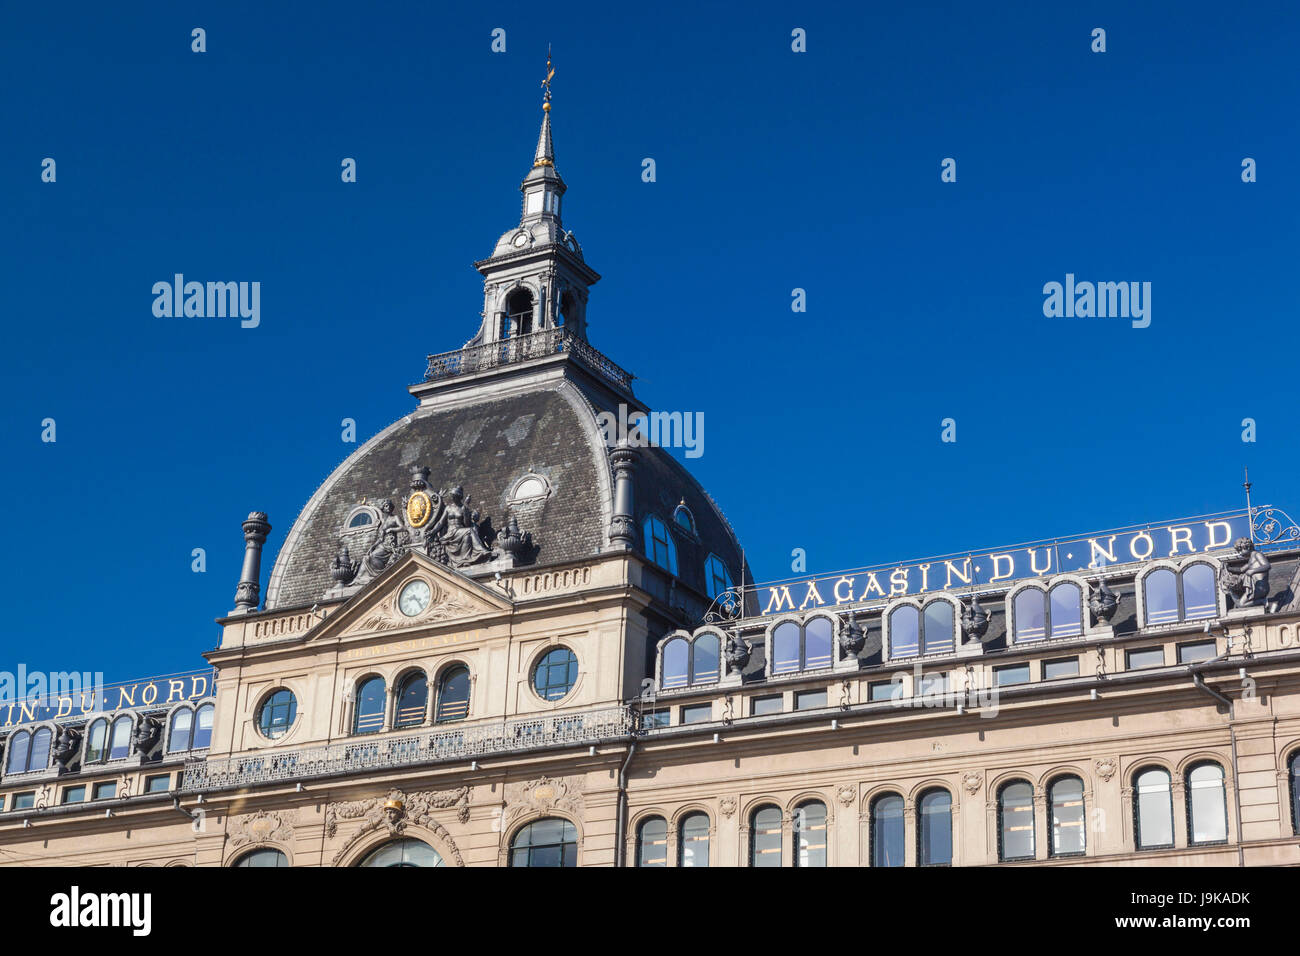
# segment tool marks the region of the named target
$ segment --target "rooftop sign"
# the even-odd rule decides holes
[[[1111,565],[1162,559],[1178,559],[1231,547],[1238,538],[1249,538],[1259,545],[1294,539],[1296,535],[1279,531],[1281,517],[1294,530],[1295,524],[1274,508],[1253,508],[1254,526],[1245,509],[1156,524],[1134,526],[1084,536],[1040,541],[996,550],[961,553],[896,565],[882,565],[793,581],[756,586],[762,615],[912,596],[944,590],[1002,588],[1023,579],[1049,577],[1069,572],[1090,572]],[[1261,517],[1266,514],[1273,523],[1267,535],[1261,536]]]
[[[162,677],[109,684],[95,683],[91,676],[74,673],[29,674],[20,666],[15,688],[30,695],[15,701],[13,692],[0,694],[0,729],[37,722],[75,720],[93,713],[132,710],[160,709],[185,701],[211,696],[214,689],[214,671],[206,669]],[[40,688],[36,693],[29,693],[34,685]],[[5,689],[0,680],[0,692]]]

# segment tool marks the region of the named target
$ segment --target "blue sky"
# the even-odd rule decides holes
[[[11,544],[0,668],[102,670],[110,680],[198,667],[232,601],[242,552],[239,522],[253,508],[270,512],[272,556],[311,492],[354,447],[340,442],[340,419],[355,418],[362,441],[413,407],[404,387],[422,376],[424,354],[456,348],[477,329],[482,282],[471,266],[518,217],[518,188],[535,144],[546,44],[555,47],[555,151],[569,188],[564,217],[602,278],[588,306],[592,342],[638,376],[637,393],[653,407],[705,413],[705,456],[688,464],[734,522],[759,580],[788,576],[792,548],[804,548],[812,572],[1239,507],[1242,467],[1249,464],[1259,500],[1300,508],[1295,413],[1297,186],[1300,12],[1292,3],[801,5],[583,5],[223,4],[9,5],[0,30],[0,196],[5,325],[0,410],[8,451],[0,477]],[[151,286],[178,271],[194,278],[262,282],[262,323],[153,317]],[[1152,282],[1152,323],[1043,317],[1043,285],[1069,273],[1083,280]],[[341,158],[357,158],[358,183],[340,182]],[[957,159],[957,183],[939,182],[944,157]],[[1258,183],[1241,182],[1242,158],[1257,160]],[[207,30],[207,53],[190,52],[194,26]],[[1092,28],[1107,30],[1107,52],[1090,52]],[[807,290],[807,313],[791,314],[793,288]],[[57,182],[41,183],[42,158],[57,160]],[[194,547],[207,549],[207,573],[190,571]],[[656,159],[657,183],[641,182],[642,158]],[[807,30],[807,53],[791,52],[793,28]],[[45,417],[57,420],[57,443],[39,440]],[[957,421],[957,442],[939,441],[945,417]],[[1245,417],[1257,420],[1257,443],[1240,440]],[[506,53],[490,52],[495,27],[506,29]]]

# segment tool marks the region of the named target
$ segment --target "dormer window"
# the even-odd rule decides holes
[[[1027,586],[1015,593],[1012,605],[1014,638],[1015,642],[1077,636],[1084,634],[1082,590],[1078,584],[1071,581],[1065,581],[1045,589],[1035,585]]]
[[[1215,569],[1205,562],[1195,562],[1177,571],[1166,567],[1159,567],[1147,573],[1140,581],[1143,599],[1144,623],[1148,626],[1217,617],[1219,613],[1219,601]]]
[[[683,502],[676,507],[673,516],[675,522],[681,527],[692,535],[696,533],[694,518],[690,510]]]
[[[677,558],[675,545],[665,523],[656,515],[648,515],[643,524],[643,539],[646,556],[657,565],[675,575],[677,574]]]
[[[357,528],[367,526],[373,523],[373,518],[367,511],[360,511],[354,515],[348,523],[348,528]]]
[[[550,488],[545,478],[532,472],[519,479],[515,485],[510,495],[511,503],[518,503],[546,497],[550,492]]]

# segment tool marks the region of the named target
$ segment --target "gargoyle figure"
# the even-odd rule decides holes
[[[63,727],[60,732],[52,748],[52,755],[54,760],[62,769],[66,770],[79,751],[82,735],[79,731],[69,727]]]
[[[458,484],[445,496],[439,492],[434,515],[426,535],[426,548],[430,556],[456,567],[463,567],[492,557],[500,553],[484,544],[478,525],[483,521],[477,510],[472,510],[462,488]]]
[[[961,625],[964,643],[977,643],[981,641],[988,630],[989,622],[989,616],[979,603],[978,595],[972,595],[970,603],[963,606]]]
[[[136,753],[146,757],[162,737],[162,723],[151,716],[142,716],[137,725],[133,740]]]
[[[1253,542],[1249,538],[1243,537],[1234,541],[1234,554],[1223,559],[1219,578],[1221,586],[1236,608],[1262,606],[1268,593],[1268,580],[1271,563],[1264,555],[1255,550]]]
[[[1109,587],[1106,580],[1102,578],[1097,589],[1092,592],[1089,602],[1089,606],[1097,623],[1104,626],[1109,624],[1115,615],[1119,605],[1119,599]]]

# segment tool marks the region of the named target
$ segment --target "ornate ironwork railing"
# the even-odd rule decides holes
[[[557,327],[494,342],[477,345],[455,351],[429,355],[425,381],[432,381],[489,370],[498,367],[567,352],[573,355],[594,371],[630,392],[633,376],[566,327]]]
[[[588,745],[629,736],[634,728],[634,718],[627,706],[590,711],[460,725],[399,736],[354,739],[320,746],[211,759],[187,760],[181,790],[188,793],[308,779],[372,770],[386,770],[400,767],[562,746]]]

